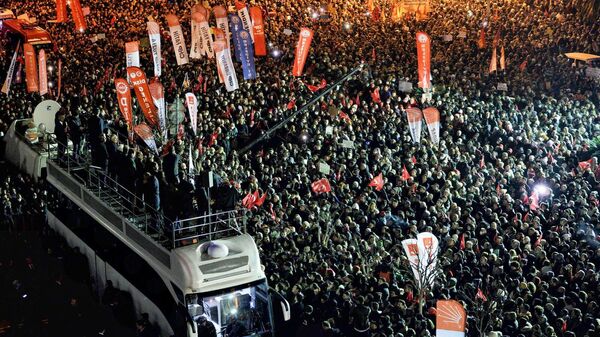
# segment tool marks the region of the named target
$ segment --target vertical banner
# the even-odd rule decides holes
[[[114,81],[117,94],[118,104],[120,112],[127,124],[129,128],[130,132],[133,131],[133,119],[132,104],[132,100],[129,83],[124,79],[118,78],[114,80]]]
[[[186,93],[186,103],[187,105],[190,118],[190,123],[195,134],[197,133],[198,119],[198,102],[196,96],[192,93]]]
[[[7,74],[5,81],[2,87],[2,92],[7,95],[9,94],[15,67],[17,57],[19,49],[20,49],[20,41],[19,41],[14,52],[9,68]]]
[[[223,75],[226,88],[227,91],[230,92],[238,89],[238,83],[233,63],[231,59],[230,51],[227,47],[226,49],[226,45],[223,41],[215,42],[215,49],[217,61],[217,66],[219,70]]]
[[[420,143],[421,132],[423,115],[421,110],[417,108],[406,108],[406,112],[409,125],[409,130],[414,143]]]
[[[418,32],[416,35],[417,57],[418,59],[418,87],[425,89],[431,88],[431,81],[430,62],[431,58],[430,43],[431,42],[430,38],[426,33],[422,32]]]
[[[30,43],[25,43],[24,46],[25,66],[26,78],[26,85],[28,93],[35,92],[39,92],[38,81],[38,77],[37,58],[34,47]]]
[[[61,93],[62,75],[62,59],[59,59],[58,62],[58,72],[57,77],[58,75],[57,93],[57,99],[60,98]]]
[[[140,41],[133,41],[125,43],[126,59],[126,67],[140,67],[139,43],[139,42]],[[128,80],[130,80],[129,77]]]
[[[154,77],[160,77],[162,69],[161,70],[162,65],[161,54],[161,45],[160,28],[157,22],[153,21],[149,21],[147,24],[147,29],[149,37],[149,41],[151,49],[153,59],[154,69]]]
[[[241,52],[243,75],[245,80],[256,79],[256,73],[254,60],[254,56],[250,34],[244,30],[238,32],[241,45]]]
[[[204,14],[200,13],[199,19],[200,19],[199,27],[204,51],[208,58],[214,58],[215,51],[214,50],[214,44],[210,30],[208,22],[208,18]]]
[[[458,302],[454,300],[438,300],[436,304],[436,336],[441,337],[465,337],[466,312],[463,306]]]
[[[218,28],[214,28],[213,31],[213,33],[215,37],[215,42],[217,41],[221,41],[225,43],[226,43],[225,39],[225,35],[223,31],[222,30]],[[224,82],[224,78],[222,73],[221,72],[219,67],[217,67],[217,71],[219,79],[219,83],[223,83]]]
[[[235,7],[241,20],[243,27],[243,29],[249,32],[253,41],[254,41],[254,37],[252,31],[252,24],[248,10],[246,6],[245,2],[236,0],[235,3]]]
[[[480,32],[478,42],[478,48],[480,49],[484,49],[486,45],[485,40],[485,32],[483,28],[479,30],[481,31]]]
[[[143,71],[138,67],[127,67],[127,73],[134,88],[135,93],[138,101],[138,104],[144,115],[151,125],[155,127],[159,127],[159,125],[157,113],[157,109],[153,102],[146,77]]]
[[[489,72],[490,74],[496,71],[497,71],[497,56],[496,47],[493,48],[493,49],[489,67]]]
[[[191,45],[189,57],[193,59],[200,59],[202,55],[205,55],[206,51],[205,51],[201,33],[200,26],[203,20],[203,14],[196,9],[200,6],[196,5],[192,7],[191,22]]]
[[[252,21],[252,31],[254,38],[254,50],[255,56],[266,56],[267,53],[266,48],[266,41],[264,31],[264,26],[261,8],[255,6],[250,8],[250,14]]]
[[[505,70],[505,55],[504,46],[502,46],[501,49],[500,64],[500,68],[501,70]]]
[[[75,29],[79,32],[83,33],[86,29],[87,28],[85,20],[80,2],[80,0],[71,0],[70,3],[72,13],[75,25]]]
[[[177,65],[183,65],[189,63],[188,55],[185,43],[183,32],[177,16],[173,14],[167,14],[166,17],[169,26],[170,34],[177,61]]]
[[[312,40],[314,34],[312,30],[308,28],[302,28],[299,35],[299,39],[296,47],[295,56],[293,67],[293,72],[292,72],[294,76],[301,76],[304,68]]]
[[[401,243],[410,265],[410,266],[415,278],[415,282],[418,287],[420,282],[419,263],[419,257],[417,239],[404,239]]]
[[[231,35],[229,29],[229,25],[227,17],[227,12],[224,6],[216,6],[213,10],[215,16],[216,22],[216,26],[223,31],[225,35],[225,39],[227,44],[227,48],[230,48],[230,37]]]
[[[420,267],[419,269],[421,273],[425,273],[423,280],[429,284],[429,286],[433,287],[436,275],[437,259],[438,249],[439,243],[437,238],[432,233],[426,232],[422,232],[417,235],[417,243],[419,254],[419,261]]]
[[[239,32],[243,30],[243,26],[241,20],[238,15],[234,14],[230,14],[230,25],[235,53],[235,57],[237,62],[241,63],[241,43],[239,40],[239,36],[238,32]]]
[[[163,132],[163,136],[166,135],[167,128],[166,123],[166,104],[164,94],[164,88],[162,84],[158,81],[152,81],[149,85],[149,89],[154,103],[158,110],[158,115],[159,129]]]
[[[143,123],[139,124],[134,127],[134,131],[145,143],[145,144],[157,154],[158,154],[158,151],[152,130],[147,124]]]
[[[56,22],[59,23],[63,23],[67,21],[67,10],[66,6],[67,6],[66,0],[56,0],[56,11],[57,15]]]
[[[438,145],[440,139],[439,135],[440,123],[440,114],[438,109],[434,107],[428,107],[423,110],[423,114],[427,125],[431,140],[433,144]]]
[[[39,78],[39,87],[40,95],[44,95],[48,93],[48,89],[47,68],[47,61],[45,51],[43,48],[38,54],[38,62],[39,72],[38,70]]]

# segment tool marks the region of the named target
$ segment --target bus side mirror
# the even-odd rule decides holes
[[[279,305],[278,306],[274,305],[274,310],[275,308],[279,308],[281,309],[281,313],[284,321],[289,321],[291,318],[291,306],[290,306],[288,301],[278,292],[272,288],[270,286],[269,291],[271,298],[271,300],[273,304],[278,303]]]

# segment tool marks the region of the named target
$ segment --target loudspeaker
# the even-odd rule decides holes
[[[203,187],[208,188],[212,188],[214,184],[213,173],[212,171],[204,171],[199,174],[200,185]]]

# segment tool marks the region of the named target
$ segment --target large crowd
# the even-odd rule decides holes
[[[285,328],[288,336],[433,336],[436,299],[461,299],[468,313],[468,335],[479,336],[477,320],[489,320],[489,329],[510,336],[600,336],[599,307],[600,281],[596,271],[600,261],[599,231],[600,173],[597,163],[600,126],[598,85],[563,55],[572,50],[600,54],[600,21],[583,21],[570,1],[435,1],[427,21],[408,17],[394,23],[389,17],[374,20],[364,1],[256,1],[263,8],[269,49],[280,53],[256,59],[258,79],[240,82],[240,89],[228,94],[219,82],[214,61],[204,58],[178,68],[164,21],[165,13],[177,12],[187,35],[191,1],[140,0],[124,2],[100,0],[82,4],[91,7],[86,34],[75,32],[72,23],[56,24],[46,22],[55,17],[54,0],[26,1],[8,0],[5,5],[18,13],[33,16],[53,35],[55,45],[47,50],[54,84],[52,97],[62,105],[69,126],[74,119],[82,119],[68,137],[82,129],[94,145],[93,160],[152,206],[174,219],[204,212],[201,192],[189,183],[189,162],[197,172],[212,170],[241,197],[258,189],[268,196],[263,206],[253,210],[249,228],[257,242],[270,283],[292,303],[292,321]],[[169,104],[188,91],[196,94],[200,103],[196,135],[187,118],[181,122],[184,133],[171,132],[172,142],[159,142],[159,156],[139,142],[129,144],[118,109],[113,77],[125,77],[124,42],[146,37],[146,19],[151,14],[163,27],[163,82]],[[422,105],[420,91],[402,92],[399,85],[406,80],[416,83],[415,32],[426,31],[432,38],[433,98],[428,103],[441,111],[441,141],[436,147],[424,136],[420,144],[412,143],[404,108]],[[400,243],[422,231],[430,231],[440,239],[440,275],[420,308]],[[305,84],[331,83],[363,62],[365,69],[302,113],[270,137],[243,154],[239,150],[308,101],[313,94]],[[13,119],[30,116],[41,96],[26,93],[22,82],[0,99],[0,129],[5,129]],[[297,33],[304,25],[316,32],[303,77],[293,78],[291,70],[297,34],[285,35],[285,28]],[[497,34],[506,54],[507,69],[488,75],[492,41]],[[311,190],[311,182],[328,177],[333,191],[318,195]],[[3,36],[0,61],[3,77],[13,48]],[[552,192],[532,208],[531,194],[541,184]],[[147,75],[153,72],[149,47],[141,49],[141,61]],[[367,184],[381,172],[385,178],[384,190],[378,192]],[[56,97],[56,66],[63,60],[61,97]],[[310,15],[321,7],[329,11],[329,20],[316,20]],[[475,315],[476,307],[496,303],[485,318]],[[477,46],[481,28],[486,31],[486,49]],[[331,174],[320,173],[319,163],[329,164]],[[89,38],[99,32],[107,36],[93,43]],[[497,83],[507,83],[508,91],[496,91]],[[8,208],[19,208],[18,199],[12,198]],[[353,141],[354,148],[341,147],[342,141]],[[478,288],[486,299],[474,298]],[[444,41],[443,35],[453,35],[452,41]],[[411,178],[402,176],[405,166]]]

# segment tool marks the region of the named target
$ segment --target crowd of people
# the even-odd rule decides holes
[[[69,121],[79,117],[93,147],[92,160],[142,197],[148,204],[175,219],[203,211],[200,193],[188,175],[190,161],[196,172],[213,171],[241,197],[257,190],[268,195],[263,206],[253,209],[249,229],[257,241],[270,283],[292,303],[292,321],[284,327],[288,336],[430,336],[435,334],[435,300],[444,298],[461,300],[469,314],[467,327],[469,336],[484,336],[477,322],[487,320],[489,329],[510,336],[600,336],[597,266],[600,262],[598,145],[600,92],[597,84],[563,54],[572,51],[600,53],[600,21],[584,22],[569,1],[462,2],[453,0],[434,1],[428,19],[419,21],[410,16],[394,23],[389,16],[375,20],[366,1],[256,1],[265,13],[265,30],[272,55],[256,59],[258,79],[240,82],[240,89],[228,94],[218,80],[214,61],[204,58],[178,68],[163,17],[172,11],[178,14],[189,42],[189,14],[192,1],[138,0],[129,2],[91,1],[86,33],[75,32],[72,22],[56,24],[46,22],[55,16],[54,0],[28,1],[7,0],[6,6],[18,13],[33,16],[54,36],[54,46],[47,51],[54,83],[59,58],[62,62],[62,86],[59,98],[56,84],[50,97],[61,103]],[[125,76],[124,42],[146,38],[146,17],[158,18],[163,29],[163,76],[166,100],[179,116],[186,116],[181,99],[185,92],[195,92],[200,103],[196,134],[188,120],[169,119],[171,142],[158,139],[161,153],[155,154],[141,142],[130,143],[118,110],[113,78]],[[420,297],[413,284],[400,242],[424,231],[432,232],[440,239],[440,275],[431,291]],[[415,32],[424,31],[432,37],[432,66],[434,90],[431,101],[421,103],[420,90],[402,92],[399,85],[406,80],[416,83]],[[244,153],[239,150],[307,102],[314,95],[305,85],[334,81],[363,62],[364,70],[338,87],[270,137]],[[417,145],[411,140],[404,108],[433,105],[441,112],[441,142],[435,147],[426,136]],[[0,99],[2,129],[16,118],[28,117],[42,97],[25,93],[24,84],[14,83],[10,95]],[[298,30],[305,25],[316,31],[303,77],[290,75]],[[494,36],[506,52],[507,69],[487,74]],[[318,195],[311,190],[312,181],[327,177],[333,191]],[[0,65],[7,70],[12,46],[6,36],[2,38]],[[533,207],[530,198],[537,186],[545,186],[552,192]],[[141,48],[142,69],[152,74],[152,59],[149,48]],[[386,184],[381,192],[367,185],[381,172]],[[316,20],[311,14],[322,8],[330,13],[327,21]],[[495,303],[484,317],[477,316],[477,308]],[[486,48],[477,47],[481,29],[485,31]],[[331,174],[321,173],[320,162],[329,165]],[[94,42],[89,38],[101,32],[107,37]],[[497,91],[497,83],[506,83],[508,91]],[[11,196],[12,213],[20,202]],[[390,4],[374,1],[384,12]],[[353,141],[353,148],[340,146],[343,141]],[[142,114],[136,110],[136,123],[144,120]]]

